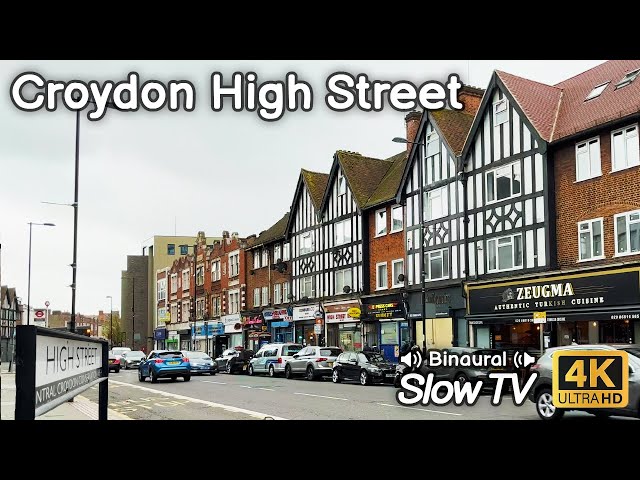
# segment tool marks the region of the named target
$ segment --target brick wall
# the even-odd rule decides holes
[[[576,164],[575,141],[565,145],[552,152],[553,158],[556,189],[558,260],[560,268],[606,264],[640,260],[640,255],[615,257],[614,221],[613,215],[627,211],[640,209],[640,166],[612,173],[611,148],[611,129],[600,131],[601,176],[576,183]],[[578,262],[579,252],[577,222],[585,220],[593,219],[603,217],[604,249],[605,259],[588,262]],[[591,135],[579,140],[583,141],[595,137]]]
[[[257,308],[254,304],[254,288],[269,287],[269,301],[273,306],[274,284],[288,282],[290,285],[291,266],[290,262],[286,262],[287,268],[285,272],[281,273],[276,270],[272,270],[269,266],[262,266],[254,270],[254,255],[261,256],[263,247],[258,247],[246,251],[247,281],[247,295],[246,310]],[[269,251],[270,264],[274,262],[273,253],[273,247],[278,243],[282,246],[282,242],[270,243],[265,246]],[[284,298],[282,303],[287,303],[288,299]]]
[[[391,233],[391,205],[373,209],[368,212],[369,236],[369,293],[381,293],[381,291],[376,291],[376,264],[382,262],[388,262],[387,269],[387,284],[390,288],[393,284],[392,273],[392,260],[405,259],[404,236],[403,229],[395,233]],[[376,238],[375,235],[375,212],[385,207],[387,214],[387,234]]]

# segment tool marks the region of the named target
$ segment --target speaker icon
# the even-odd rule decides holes
[[[514,366],[519,369],[521,368],[525,368],[535,363],[535,357],[531,356],[525,351],[516,351],[514,355],[513,362]]]
[[[407,366],[411,368],[411,367],[416,368],[421,366],[423,360],[422,355],[419,349],[415,349],[400,357],[400,362]]]

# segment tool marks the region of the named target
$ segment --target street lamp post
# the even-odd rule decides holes
[[[135,277],[132,277],[132,331],[132,350],[135,350]]]
[[[113,349],[113,301],[112,296],[107,296],[105,297],[110,299],[110,333],[109,337],[110,343],[110,349]]]
[[[52,227],[56,225],[52,223],[39,223],[29,222],[29,244],[28,267],[28,285],[27,308],[27,325],[31,324],[30,323],[30,298],[31,278],[31,274],[32,254],[31,256],[32,248],[32,225],[43,226],[47,226]]]

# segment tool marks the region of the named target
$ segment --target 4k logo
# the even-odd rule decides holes
[[[625,408],[628,403],[628,358],[626,352],[595,350],[557,351],[553,357],[553,402],[556,407],[563,408]]]

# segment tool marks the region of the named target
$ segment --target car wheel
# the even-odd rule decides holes
[[[151,382],[154,383],[158,383],[158,378],[154,371],[150,369],[150,374]]]
[[[394,388],[400,388],[401,386],[401,377],[400,375],[396,375],[394,379]]]
[[[562,418],[564,414],[564,411],[558,408],[553,405],[553,398],[551,389],[547,388],[542,388],[536,395],[536,399],[535,403],[537,412],[540,418],[544,420],[558,420]]]
[[[463,385],[469,381],[468,377],[463,373],[461,372],[455,375],[455,381],[461,385],[462,386]]]
[[[248,374],[249,376],[253,376],[254,374],[254,370],[252,365],[249,365],[248,370]]]
[[[307,380],[311,381],[315,380],[315,375],[314,370],[312,366],[308,366],[307,368],[306,375]]]
[[[212,376],[216,375],[217,372],[213,371],[211,371],[210,374]]]
[[[177,376],[172,376],[170,377],[171,381],[175,381],[177,380]]]
[[[191,377],[191,375],[185,375],[183,378],[184,382],[186,382],[190,381]]]
[[[292,379],[293,377],[290,365],[286,365],[285,368],[285,378],[288,379]]]
[[[341,378],[340,371],[339,373],[338,369],[333,369],[332,375],[332,379],[333,383],[340,383],[342,379]]]
[[[229,364],[228,362],[225,368],[226,368],[226,373],[231,374],[231,366]]]
[[[124,369],[127,370],[129,369],[128,365],[125,361]]]
[[[360,381],[360,384],[364,386],[369,384],[369,377],[367,372],[365,371],[367,370],[362,370],[359,377]]]
[[[275,369],[273,365],[270,365],[269,370],[269,376],[273,378],[274,377],[276,377],[276,374]]]
[[[114,372],[119,373],[120,369],[119,367],[114,370],[116,371]]]
[[[140,382],[144,382],[145,381],[145,377],[142,373],[141,369],[139,369],[138,372],[138,379]]]

